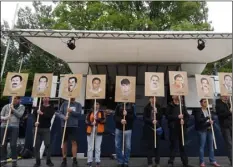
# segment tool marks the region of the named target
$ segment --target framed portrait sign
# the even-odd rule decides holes
[[[169,71],[169,79],[170,91],[170,95],[172,95],[183,96],[188,95],[188,85],[187,72],[183,71]]]
[[[164,97],[164,73],[149,72],[145,72],[145,96],[157,96]]]
[[[106,81],[106,75],[87,75],[86,90],[86,99],[105,99]]]
[[[8,72],[7,76],[3,93],[3,96],[24,96],[25,94],[27,83],[28,78],[28,74],[26,73],[16,73]]]
[[[223,96],[232,96],[232,73],[218,73],[219,78],[220,94]]]
[[[195,76],[196,80],[197,92],[199,97],[201,98],[212,99],[214,95],[213,88],[212,80],[210,76],[208,75],[202,75],[196,74]]]
[[[65,74],[63,79],[62,80],[62,88],[61,97],[70,98],[76,98],[80,96],[80,94],[82,83],[82,74]]]
[[[34,77],[33,87],[32,92],[32,97],[50,97],[52,84],[53,74],[51,73],[36,73]]]
[[[129,102],[133,103],[135,102],[136,88],[136,77],[128,76],[116,76],[116,80],[115,97],[115,102]]]

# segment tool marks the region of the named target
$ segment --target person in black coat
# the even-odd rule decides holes
[[[232,108],[230,103],[229,102],[229,98],[226,96],[222,96],[221,99],[217,99],[216,102],[216,112],[218,116],[219,122],[221,129],[222,134],[226,144],[227,149],[228,157],[230,161],[232,167]]]
[[[161,129],[161,123],[162,115],[160,107],[157,103],[156,106],[155,111],[154,108],[154,98],[155,98],[155,102],[156,104],[156,99],[157,98],[153,97],[149,97],[149,103],[145,106],[143,116],[144,123],[143,130],[143,135],[147,144],[147,155],[148,167],[152,167],[152,163],[153,152],[155,155],[155,161],[156,167],[159,167],[160,159],[159,149],[160,137],[157,132],[156,136],[156,147],[155,149],[154,138],[154,124],[156,124],[156,129]],[[156,112],[156,121],[154,118],[154,111]]]
[[[205,99],[201,99],[200,102],[201,108],[199,108],[193,111],[193,113],[195,120],[195,129],[197,130],[199,141],[199,155],[200,167],[205,167],[204,156],[204,151],[206,143],[207,141],[207,145],[209,153],[209,160],[211,164],[215,167],[220,167],[220,166],[216,161],[215,156],[214,158],[213,136],[211,128],[211,124],[213,125],[214,122],[210,118],[209,111],[208,113],[207,106],[207,100]]]
[[[189,119],[189,115],[185,106],[182,103],[182,114],[180,114],[180,104],[178,96],[172,96],[172,102],[168,104],[166,113],[166,117],[168,121],[169,134],[170,134],[169,138],[170,142],[170,158],[168,162],[168,166],[171,167],[173,167],[173,165],[176,153],[175,154],[175,149],[178,142],[181,160],[183,164],[183,167],[188,167],[188,158],[185,152],[184,145],[183,147],[182,141],[181,124],[183,124],[184,134],[185,137],[186,131],[187,123]]]

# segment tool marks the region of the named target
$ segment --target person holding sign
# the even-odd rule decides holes
[[[87,154],[88,160],[87,158],[87,163],[89,167],[92,167],[93,157],[93,149],[94,151],[93,144],[93,136],[94,134],[95,142],[95,157],[96,167],[100,167],[100,158],[101,152],[102,136],[104,132],[105,120],[105,116],[104,111],[100,110],[100,104],[97,100],[96,104],[97,105],[92,107],[96,109],[95,114],[93,109],[88,113],[86,117],[86,122],[85,120],[87,127],[86,131],[87,133],[87,137],[88,149]],[[95,128],[95,130],[92,129]],[[95,135],[94,133],[95,131]]]
[[[9,121],[8,127],[7,128],[6,139],[10,138],[11,155],[12,161],[12,167],[16,167],[17,165],[17,142],[19,131],[19,127],[20,119],[23,115],[25,110],[25,107],[24,106],[20,104],[20,98],[19,96],[15,96],[13,100],[13,103],[5,105],[2,109],[1,112],[1,122],[2,120],[1,127],[1,140],[3,143],[3,139],[7,121]],[[7,156],[7,142],[5,141],[1,148],[1,166],[2,166],[6,165],[7,161],[6,162]],[[11,115],[10,113],[11,110]]]
[[[175,150],[177,144],[178,142],[181,160],[183,164],[184,167],[188,167],[188,158],[186,154],[184,146],[182,142],[182,130],[180,125],[183,125],[184,129],[184,133],[185,135],[188,119],[189,121],[189,115],[185,106],[183,105],[181,105],[181,114],[180,111],[180,99],[179,97],[174,95],[173,97],[172,95],[172,102],[168,104],[167,108],[166,115],[168,121],[168,125],[170,137],[170,158],[168,162],[168,166],[171,167],[172,167],[174,162],[175,156],[176,155]]]
[[[46,155],[47,157],[46,164],[49,166],[54,166],[50,158],[51,154],[50,134],[50,132],[51,120],[55,111],[52,105],[49,104],[49,97],[44,97],[43,99],[43,103],[39,111],[39,108],[34,109],[34,112],[33,112],[35,119],[35,127],[38,127],[38,129],[36,137],[35,152],[36,163],[34,166],[34,167],[38,167],[41,165],[40,158],[40,149],[42,142],[43,141],[44,141],[47,153],[46,151]],[[39,120],[40,121],[36,122],[38,114],[39,114]]]
[[[70,105],[68,109],[68,101],[66,101],[61,105],[59,113],[56,114],[62,119],[62,126],[63,130],[62,130],[64,133],[64,122],[67,121],[66,133],[65,134],[64,139],[64,143],[62,149],[63,160],[61,164],[61,167],[67,167],[67,143],[68,137],[71,141],[72,145],[73,167],[77,167],[78,163],[76,158],[77,150],[77,144],[76,140],[78,124],[78,121],[81,114],[82,108],[81,104],[75,101],[75,98],[71,98],[70,101]],[[68,111],[68,115],[67,117],[67,113]]]
[[[220,125],[223,138],[224,138],[227,150],[227,155],[230,161],[231,166],[232,164],[232,104],[229,103],[229,97],[227,96],[221,96],[221,98],[216,100],[216,112],[218,116],[219,123]]]
[[[159,146],[159,142],[160,140],[158,132],[155,134],[157,135],[156,140],[156,147],[155,149],[154,140],[154,126],[156,123],[156,131],[159,130],[161,131],[161,123],[162,115],[160,107],[157,103],[156,106],[156,110],[154,111],[154,101],[156,104],[156,97],[149,97],[149,103],[145,106],[143,116],[144,123],[143,130],[143,137],[145,138],[147,145],[147,157],[148,167],[152,167],[153,162],[152,161],[153,152],[155,155],[155,161],[156,167],[160,167],[160,161]],[[154,112],[157,112],[156,113],[156,119],[154,119]]]
[[[118,163],[118,167],[128,167],[129,160],[130,156],[131,148],[131,139],[133,124],[135,116],[134,112],[134,108],[132,103],[125,103],[127,104],[121,103],[116,108],[114,117],[115,123],[115,128],[116,126],[115,133],[115,141],[116,155]],[[124,153],[121,153],[124,151],[122,150],[124,147],[121,145],[124,145],[123,137],[124,134],[125,144],[125,148]],[[123,132],[123,126],[125,126],[124,133]],[[125,120],[124,118],[125,116]]]
[[[199,153],[200,167],[205,167],[204,156],[204,151],[206,142],[207,140],[207,144],[209,153],[209,160],[212,165],[216,167],[220,167],[220,166],[216,161],[214,156],[213,137],[211,129],[211,124],[212,126],[214,122],[210,118],[207,107],[207,100],[205,99],[201,99],[200,102],[201,108],[197,109],[193,112],[195,114],[193,114],[195,118],[195,129],[196,129],[198,134],[200,147],[199,148]]]

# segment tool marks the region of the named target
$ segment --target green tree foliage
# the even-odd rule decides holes
[[[208,9],[206,6],[206,2],[188,2],[180,1],[176,2],[171,1],[167,2],[168,1],[158,2],[160,1],[149,2],[137,1],[139,2],[129,1],[128,2],[122,1],[118,1],[114,2],[60,2],[54,10],[53,14],[56,19],[56,21],[53,27],[55,29],[65,29],[88,30],[115,30],[124,31],[122,30],[141,31],[148,30],[155,31],[178,30],[186,31],[191,30],[211,30],[211,25],[207,22],[208,18]]]
[[[213,30],[208,21],[208,10],[206,2],[182,1],[154,1],[150,2],[146,1],[84,1],[79,2],[75,1],[63,1],[58,3],[54,9],[51,5],[49,6],[44,5],[40,2],[33,1],[33,8],[26,7],[24,8],[20,8],[18,14],[18,20],[16,24],[16,28],[23,29],[58,29],[81,30],[94,30],[139,31],[170,31],[174,30],[183,31],[203,31]],[[44,52],[36,46],[30,45],[28,53],[23,52],[19,54],[19,45],[15,42],[12,42],[10,46],[9,54],[4,75],[5,76],[7,71],[18,71],[20,62],[20,57],[23,56],[24,58],[22,70],[29,72],[29,80],[33,80],[34,73],[53,72],[55,75],[61,73],[69,73],[71,72],[67,64],[63,61],[48,53]],[[1,39],[1,64],[2,62],[6,47],[6,41]],[[4,23],[1,27],[1,29],[5,29],[9,28],[8,24]],[[15,38],[17,42],[21,39]],[[226,65],[225,70],[229,68]]]

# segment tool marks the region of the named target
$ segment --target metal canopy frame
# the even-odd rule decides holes
[[[208,31],[93,31],[71,30],[46,30],[26,29],[16,29],[12,30],[6,30],[2,31],[3,36],[14,37],[32,37],[65,38],[70,38],[72,37],[77,38],[98,39],[152,39],[232,39],[232,33],[224,33]]]

